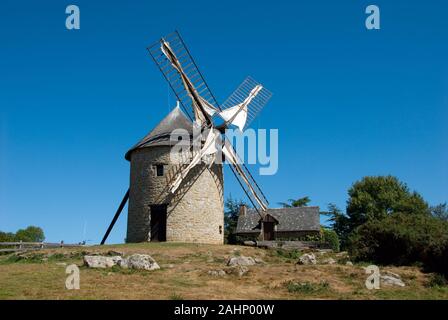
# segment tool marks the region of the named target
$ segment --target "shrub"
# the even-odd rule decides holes
[[[284,258],[288,259],[292,259],[296,260],[297,259],[301,256],[301,252],[300,251],[296,249],[290,250],[281,249],[277,249],[276,252],[277,255]]]
[[[446,286],[448,281],[446,279],[443,275],[437,273],[433,273],[435,274],[432,274],[427,285],[427,286],[432,288],[435,287],[441,287]]]
[[[380,220],[372,220],[362,225],[355,230],[349,238],[348,246],[350,254],[355,260],[370,261],[379,264],[409,265],[421,262],[426,271],[430,271],[441,272],[448,276],[448,223],[428,215],[408,214],[397,213]]]
[[[334,230],[325,228],[321,228],[321,242],[328,244],[333,251],[338,252],[340,248],[340,243],[339,238],[337,234]]]

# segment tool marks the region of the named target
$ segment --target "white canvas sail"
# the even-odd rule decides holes
[[[243,131],[245,125],[247,120],[248,110],[248,106],[251,102],[263,88],[261,85],[256,85],[251,91],[246,99],[241,103],[232,107],[226,109],[220,112],[219,114],[226,122],[236,126],[242,131]]]

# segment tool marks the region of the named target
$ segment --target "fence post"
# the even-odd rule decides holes
[[[22,249],[22,240],[20,240],[19,243],[19,249]]]
[[[44,249],[44,242],[41,242],[41,249]]]

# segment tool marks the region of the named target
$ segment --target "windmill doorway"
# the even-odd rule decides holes
[[[166,241],[166,233],[167,211],[167,205],[150,205],[151,218],[150,225],[151,233],[151,237],[150,241],[155,242],[161,242]]]
[[[263,230],[264,234],[263,239],[266,241],[271,241],[275,240],[274,229],[274,222],[264,222],[263,225]]]
[[[266,214],[262,221],[261,220],[262,224],[263,240],[267,241],[271,241],[275,240],[275,225],[279,224],[278,220],[269,214]]]

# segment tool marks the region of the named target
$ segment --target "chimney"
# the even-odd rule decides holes
[[[247,212],[247,206],[243,204],[241,204],[239,208],[239,215],[241,216],[245,216]]]

